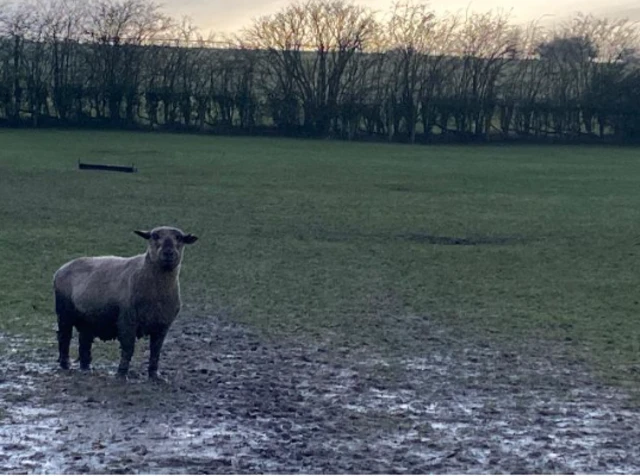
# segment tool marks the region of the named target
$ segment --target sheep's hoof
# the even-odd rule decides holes
[[[168,380],[162,377],[157,374],[151,374],[149,375],[149,379],[152,383],[163,384],[167,384],[168,382]]]

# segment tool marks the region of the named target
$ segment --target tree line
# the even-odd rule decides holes
[[[425,2],[398,2],[384,15],[345,0],[302,0],[260,18],[232,36],[205,35],[188,20],[171,18],[152,0],[37,0],[0,3],[0,122],[9,126],[58,126],[140,128],[250,134],[269,134],[417,142],[446,141],[484,141],[497,139],[634,141],[640,139],[640,38],[636,23],[581,15],[549,29],[535,23],[516,25],[505,11],[436,15]]]

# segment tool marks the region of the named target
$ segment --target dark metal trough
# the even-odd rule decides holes
[[[79,161],[78,164],[78,168],[81,170],[97,170],[112,171],[129,173],[133,173],[137,172],[137,168],[134,165],[130,166],[113,165],[99,164],[93,164],[83,163]]]

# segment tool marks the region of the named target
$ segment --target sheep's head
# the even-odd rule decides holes
[[[163,226],[154,228],[150,231],[145,231],[135,230],[134,232],[148,241],[148,256],[152,263],[156,264],[162,269],[168,271],[175,270],[181,263],[184,246],[195,243],[198,238],[191,234],[186,234],[179,229],[172,227]]]

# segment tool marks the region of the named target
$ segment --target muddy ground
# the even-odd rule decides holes
[[[226,318],[182,317],[171,331],[160,365],[169,383],[153,385],[144,379],[145,340],[137,346],[133,379],[123,384],[114,379],[115,362],[103,362],[90,374],[57,371],[51,349],[7,356],[0,374],[0,473],[443,473],[640,473],[640,413],[620,391],[598,384],[581,364],[559,353],[504,350],[478,343],[461,342],[420,317],[420,329],[427,329],[422,350],[410,358],[384,358],[371,350],[357,352],[287,341],[273,342],[260,338]]]

